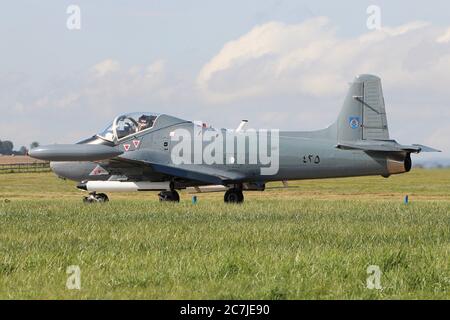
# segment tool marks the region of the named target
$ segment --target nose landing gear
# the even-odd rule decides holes
[[[104,203],[109,201],[109,199],[107,195],[103,193],[98,193],[93,192],[83,198],[83,202],[86,203]]]

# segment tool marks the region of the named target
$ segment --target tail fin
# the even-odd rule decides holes
[[[356,77],[349,90],[337,122],[337,129],[338,141],[375,140],[389,140],[389,133],[384,100],[381,83],[381,79],[372,75],[361,75]]]

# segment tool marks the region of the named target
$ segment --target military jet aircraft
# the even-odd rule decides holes
[[[160,201],[180,201],[178,190],[189,188],[195,192],[225,191],[224,201],[228,203],[240,203],[244,201],[243,191],[264,191],[266,182],[311,179],[379,175],[385,177],[410,171],[412,167],[411,153],[439,151],[422,145],[402,145],[390,139],[380,78],[372,75],[360,75],[352,82],[341,111],[335,123],[323,130],[309,132],[293,131],[244,130],[245,120],[237,130],[216,129],[201,123],[184,120],[165,114],[156,114],[143,112],[120,115],[103,131],[76,144],[39,146],[28,153],[31,157],[50,161],[51,168],[58,176],[79,182],[78,188],[90,192],[83,200],[87,202],[108,202],[107,192],[126,191],[159,191]]]

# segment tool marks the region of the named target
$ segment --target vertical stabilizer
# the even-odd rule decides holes
[[[338,136],[338,141],[373,140],[389,140],[389,134],[384,100],[380,78],[372,75],[361,75],[356,77],[349,90],[337,122]]]

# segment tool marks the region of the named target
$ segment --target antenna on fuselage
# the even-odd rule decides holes
[[[236,132],[240,132],[248,122],[248,120],[241,120],[241,122],[236,130]]]

